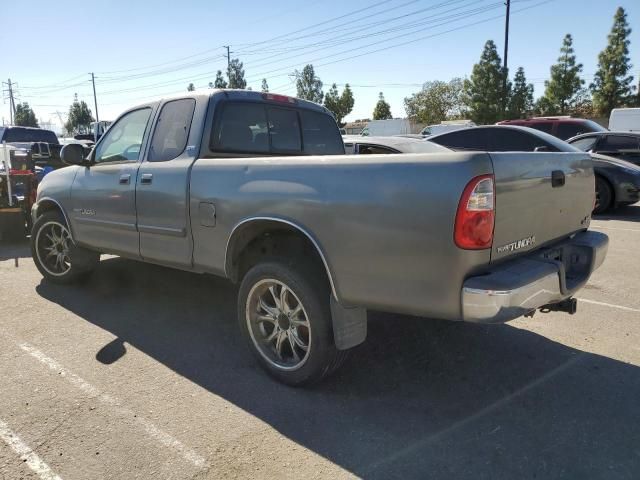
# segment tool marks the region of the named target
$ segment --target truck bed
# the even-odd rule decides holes
[[[225,275],[225,251],[217,247],[228,240],[237,224],[251,218],[279,219],[294,223],[311,235],[326,259],[336,296],[342,304],[454,320],[462,318],[460,294],[465,279],[487,270],[491,262],[521,255],[587,227],[593,194],[593,176],[588,155],[560,153],[531,154],[458,152],[443,154],[382,155],[317,157],[205,158],[197,160],[193,166],[190,188],[195,268]],[[496,222],[493,249],[463,251],[453,243],[454,220],[462,192],[471,178],[494,173],[496,185]],[[216,205],[216,228],[202,227],[200,219],[192,217],[202,202]],[[498,253],[495,248],[534,236],[536,241]],[[551,173],[555,170],[563,171],[565,186],[551,187]]]

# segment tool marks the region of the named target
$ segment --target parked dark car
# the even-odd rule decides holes
[[[606,132],[606,128],[591,120],[578,118],[573,118],[566,116],[560,116],[556,117],[537,117],[525,119],[507,120],[499,122],[495,125],[507,125],[529,127],[550,134],[563,140],[585,133],[598,132]]]
[[[628,132],[599,132],[579,135],[566,141],[580,150],[592,153],[596,153],[616,158],[640,165],[640,133]]]
[[[550,135],[532,128],[501,125],[503,126],[484,126],[465,129],[430,137],[429,141],[445,146],[454,150],[473,150],[501,152],[510,151],[565,152],[576,152],[575,147]],[[629,162],[598,154],[592,154],[596,182],[596,201],[594,212],[598,214],[612,208],[635,203],[640,200],[640,167]]]

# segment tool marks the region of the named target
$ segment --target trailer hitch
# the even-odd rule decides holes
[[[539,308],[541,313],[547,313],[555,311],[563,312],[568,313],[572,315],[577,312],[577,299],[573,298],[569,298],[557,303],[548,304]]]

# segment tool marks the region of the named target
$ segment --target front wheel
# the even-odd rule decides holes
[[[271,375],[285,384],[296,386],[312,383],[332,373],[343,361],[348,352],[337,350],[334,344],[329,304],[330,292],[318,272],[312,269],[295,269],[278,260],[257,264],[247,272],[240,287],[238,303],[238,317],[241,329],[251,350],[262,367]]]
[[[79,280],[91,272],[99,260],[99,254],[75,246],[67,225],[61,214],[52,211],[45,213],[37,219],[33,226],[31,237],[31,247],[32,257],[36,266],[45,279],[55,283],[67,284]]]

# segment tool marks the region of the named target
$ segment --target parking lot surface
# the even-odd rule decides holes
[[[181,479],[222,478],[460,478],[464,479],[563,478],[638,479],[640,475],[640,204],[594,220],[591,227],[610,236],[608,260],[579,294],[578,314],[542,313],[504,325],[482,326],[371,313],[368,338],[333,378],[310,389],[292,389],[274,382],[259,369],[240,338],[236,322],[236,289],[225,281],[113,257],[105,258],[93,276],[83,285],[64,287],[43,282],[30,257],[28,244],[0,245],[0,479],[85,479],[128,478]]]

